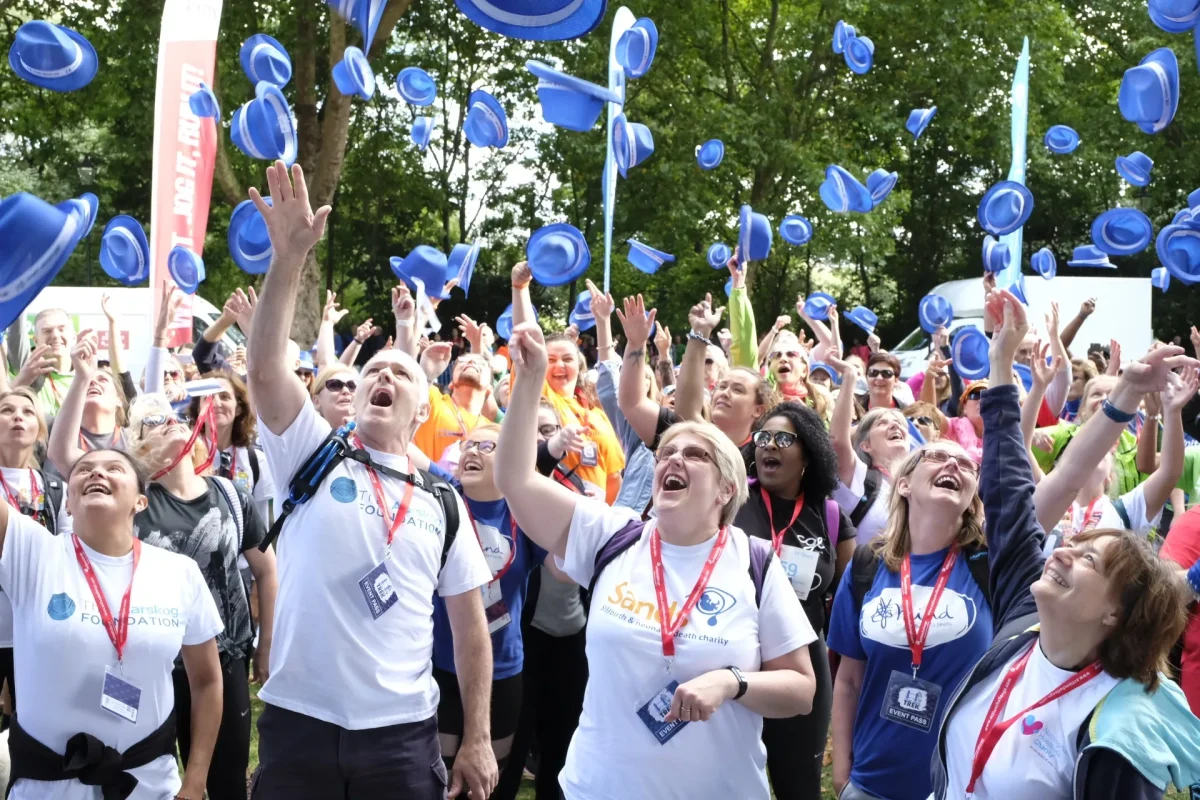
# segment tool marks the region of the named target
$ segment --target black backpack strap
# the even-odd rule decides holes
[[[304,462],[293,476],[289,485],[289,491],[275,520],[260,546],[260,551],[265,552],[279,535],[286,520],[296,506],[308,502],[318,489],[326,477],[344,460],[352,449],[346,439],[353,427],[353,422],[347,426],[331,431],[323,442]]]
[[[992,600],[990,588],[990,564],[988,550],[984,548],[970,548],[965,552],[968,567],[973,579],[983,594],[990,607]]]
[[[252,486],[257,486],[260,479],[260,465],[258,456],[256,452],[256,447],[252,444],[247,447],[250,463],[253,482]]]
[[[1128,530],[1132,530],[1129,514],[1121,498],[1117,498],[1113,503],[1114,508],[1118,514],[1124,527]]]
[[[458,532],[460,524],[457,495],[453,487],[445,480],[425,470],[418,470],[416,477],[421,480],[413,480],[415,487],[424,489],[434,495],[442,509],[446,525],[439,571],[445,568],[451,548]]]
[[[859,502],[852,511],[850,515],[851,522],[856,526],[860,525],[866,514],[872,506],[878,496],[883,479],[880,471],[873,467],[869,467],[864,478],[864,493]]]
[[[775,555],[771,542],[756,536],[748,536],[749,546],[749,574],[755,590],[755,601],[756,607],[760,607],[765,576],[771,560]]]
[[[45,496],[43,500],[46,518],[49,523],[47,527],[50,533],[57,535],[58,514],[62,504],[65,488],[62,480],[52,476],[43,470],[39,471]]]
[[[587,588],[588,596],[591,597],[600,574],[609,563],[640,539],[645,523],[640,520],[633,520],[617,531],[605,542],[597,552],[595,557],[592,577]]]
[[[870,544],[866,543],[857,546],[853,555],[851,565],[851,581],[850,585],[854,601],[855,614],[856,618],[860,613],[865,596],[873,584],[878,567],[878,555]]]

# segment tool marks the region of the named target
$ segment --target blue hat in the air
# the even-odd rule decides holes
[[[443,289],[448,279],[448,260],[444,253],[430,246],[418,244],[405,258],[391,257],[390,264],[394,275],[405,282],[415,292],[418,288],[414,279],[419,280],[423,286],[426,296],[438,299],[444,299],[449,296]]]
[[[865,74],[872,68],[874,48],[873,42],[868,37],[855,35],[847,39],[843,53],[844,60],[852,72],[860,75]]]
[[[623,93],[600,86],[560,72],[539,61],[529,59],[525,66],[538,78],[537,93],[545,121],[557,126],[585,133],[594,126],[604,107],[605,102],[623,104],[624,98]]]
[[[206,276],[204,263],[200,256],[184,245],[175,245],[168,254],[167,264],[169,273],[172,279],[185,294],[194,295],[200,283],[204,281]]]
[[[581,331],[594,327],[596,323],[594,314],[591,309],[591,294],[590,290],[585,290],[578,295],[576,304],[569,313],[569,323],[576,326]]]
[[[1174,225],[1179,225],[1191,221],[1194,215],[1191,208],[1184,208],[1176,212],[1171,224]]]
[[[503,107],[495,97],[485,90],[476,90],[471,93],[468,102],[469,109],[463,125],[464,132],[473,145],[480,147],[489,147],[502,148],[509,142],[509,133],[507,115]]]
[[[1163,30],[1169,33],[1185,33],[1195,28],[1200,17],[1200,3],[1195,0],[1148,0],[1148,10],[1151,21]]]
[[[240,51],[240,60],[243,70],[252,84],[256,86],[262,81],[281,88],[287,84],[292,76],[292,62],[285,48],[276,39],[266,34],[261,33],[250,36],[243,44]]]
[[[1116,256],[1133,254],[1141,251],[1148,247],[1153,238],[1153,230],[1151,221],[1143,212],[1135,208],[1112,208],[1095,219],[1091,229],[1094,245],[1105,253]]]
[[[332,76],[337,87],[342,94],[348,96],[356,95],[365,100],[370,100],[374,93],[376,88],[375,76],[365,55],[361,49],[353,46],[347,46],[344,51],[343,59],[333,67]]]
[[[626,240],[630,247],[628,261],[641,271],[647,274],[654,274],[662,266],[675,260],[673,255],[660,251],[632,239]]]
[[[570,282],[585,274],[590,263],[590,251],[583,235],[576,227],[567,223],[555,223],[541,228],[530,237],[526,248],[527,262],[534,279],[544,286],[559,286]]]
[[[728,278],[724,286],[724,292],[727,298],[732,296],[733,286],[733,280],[732,276]]]
[[[419,116],[414,119],[410,132],[410,138],[420,151],[424,151],[430,142],[434,119],[430,117]]]
[[[1137,66],[1126,70],[1121,83],[1118,98],[1118,105],[1124,119],[1137,123],[1144,133],[1157,134],[1167,127],[1173,119],[1179,103],[1180,85],[1178,61],[1171,48],[1165,47],[1150,52]]]
[[[865,213],[872,209],[873,203],[870,191],[848,171],[837,165],[829,165],[826,170],[826,177],[819,190],[822,200],[831,211],[842,213],[851,211]]]
[[[1046,131],[1044,139],[1045,146],[1055,154],[1070,154],[1079,146],[1080,138],[1076,131],[1067,125],[1055,125]]]
[[[97,217],[99,201],[96,195],[89,192],[85,192],[77,198],[70,198],[57,204],[57,208],[69,214],[75,214],[82,223],[82,237],[88,237],[95,223]]]
[[[449,277],[457,277],[457,286],[462,289],[465,295],[469,294],[469,289],[474,270],[481,248],[481,243],[477,240],[471,243],[464,243],[456,244],[449,255],[447,273]]]
[[[1011,254],[1007,244],[1000,242],[988,234],[984,240],[982,251],[984,270],[991,273],[998,273],[1007,268],[1011,261]]]
[[[58,273],[82,238],[86,222],[79,213],[68,213],[28,193],[19,192],[0,201],[0,329],[7,328]]]
[[[402,99],[409,104],[420,107],[432,105],[437,96],[437,86],[435,81],[424,69],[414,66],[409,66],[399,72],[396,79],[396,87]]]
[[[513,307],[511,302],[497,320],[496,329],[496,333],[503,339],[507,340],[511,338],[513,319]],[[535,323],[540,318],[536,307],[532,307]]]
[[[918,309],[919,321],[922,329],[931,334],[941,327],[948,328],[953,320],[953,309],[950,303],[945,297],[935,294],[928,294],[920,301]]]
[[[843,54],[847,41],[855,36],[856,32],[853,26],[848,24],[843,20],[839,20],[836,24],[834,30],[832,44],[832,49],[835,54]]]
[[[1164,267],[1159,266],[1152,269],[1151,276],[1152,286],[1159,289],[1164,293],[1169,289],[1171,275],[1169,271]]]
[[[873,171],[867,178],[866,186],[871,196],[873,208],[881,204],[892,191],[898,180],[898,173],[879,168]]]
[[[232,119],[230,133],[231,141],[247,156],[261,160],[282,160],[289,166],[297,160],[298,140],[295,123],[285,97],[278,88],[266,82],[260,82],[256,88],[256,97],[236,110]]]
[[[34,85],[55,91],[68,92],[83,88],[93,80],[98,70],[98,58],[95,50],[85,37],[70,29],[42,20],[35,20],[22,24],[18,29],[9,53],[9,64],[20,79]]]
[[[989,188],[981,200],[978,209],[978,220],[985,231],[996,236],[1002,236],[1018,229],[1027,221],[1033,209],[1034,203],[1033,196],[1027,187],[1015,181],[1005,180],[998,183]]]
[[[1160,262],[1175,278],[1186,285],[1192,285],[1200,282],[1200,226],[1189,223],[1178,225],[1170,225],[1163,228],[1156,239],[1156,251]]]
[[[650,18],[640,18],[622,34],[617,43],[615,53],[616,59],[623,69],[627,78],[634,79],[642,77],[649,71],[654,58],[658,41],[658,30]]]
[[[836,305],[836,299],[830,294],[823,292],[813,292],[806,299],[803,308],[804,314],[810,318],[816,320],[824,320],[828,319],[829,309]]]
[[[784,241],[789,244],[798,246],[803,245],[811,240],[813,233],[812,223],[802,215],[787,215],[780,224],[779,231]]]
[[[189,96],[189,107],[193,114],[202,118],[211,118],[220,121],[221,115],[219,103],[214,92],[206,83],[200,82],[198,90]]]
[[[254,275],[266,274],[273,254],[273,247],[268,234],[265,221],[252,200],[244,200],[236,207],[231,216],[228,231],[228,242],[230,254],[236,265],[246,273]],[[265,197],[265,202],[269,205],[274,205],[271,197]]]
[[[724,147],[723,142],[719,139],[710,139],[696,147],[696,156],[697,162],[702,169],[707,171],[717,168],[723,159],[724,153]]]
[[[927,109],[913,109],[910,113],[906,123],[906,128],[913,136],[915,140],[919,139],[925,129],[931,121],[937,110],[937,106],[933,106]]]
[[[641,163],[654,152],[654,142],[652,134],[646,125],[639,123],[631,123],[623,112],[613,120],[612,143],[615,160],[620,174],[623,178],[627,176],[628,169]]]
[[[1195,216],[1197,211],[1200,206],[1200,189],[1197,189],[1189,194],[1187,200],[1189,209],[1193,210],[1193,216]]]
[[[1056,268],[1057,266],[1055,256],[1049,248],[1043,247],[1034,253],[1031,257],[1031,265],[1034,271],[1047,280],[1053,279],[1056,275]]]
[[[134,286],[148,279],[150,271],[150,257],[148,241],[142,225],[131,216],[119,215],[110,220],[104,230],[101,241],[100,254],[100,263],[105,273],[125,286]]]
[[[1116,269],[1116,266],[1109,261],[1108,254],[1092,244],[1074,248],[1072,257],[1068,262],[1068,266],[1103,268]]]
[[[375,36],[388,0],[327,0],[328,4],[336,10],[344,19],[357,27],[363,38],[363,50],[368,52]]]
[[[511,38],[534,41],[556,41],[580,38],[592,31],[604,18],[607,0],[488,0],[455,0],[459,10],[473,22],[486,30]]]
[[[1115,161],[1115,169],[1121,177],[1133,186],[1145,187],[1150,181],[1153,162],[1150,158],[1140,151],[1136,151],[1127,156],[1118,156]]]
[[[739,264],[743,269],[748,262],[762,260],[768,257],[771,251],[773,235],[772,228],[769,220],[765,215],[754,212],[749,205],[743,205],[740,210],[739,219],[739,233],[737,255]]]
[[[854,308],[845,315],[848,320],[868,333],[873,333],[878,322],[878,317],[874,312],[867,308],[861,305]]]
[[[970,325],[960,327],[953,337],[951,345],[951,357],[955,369],[963,379],[970,381],[985,378],[990,373],[989,342],[982,330]]]
[[[1023,273],[1018,272],[1016,277],[1006,288],[1018,301],[1027,306],[1028,302],[1026,291],[1025,277]]]
[[[708,249],[706,255],[707,263],[714,269],[725,269],[732,254],[730,248],[726,245],[722,243],[714,243]]]

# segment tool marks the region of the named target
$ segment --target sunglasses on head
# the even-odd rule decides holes
[[[348,389],[352,392],[355,392],[357,388],[357,381],[353,380],[329,379],[325,385],[326,389],[333,393],[340,393],[344,388]]]
[[[758,448],[767,448],[773,441],[777,448],[781,449],[785,449],[792,446],[797,440],[797,435],[789,432],[781,431],[768,431],[762,430],[755,433],[752,438],[753,443]]]
[[[684,460],[692,463],[702,463],[706,461],[713,461],[713,456],[702,447],[693,445],[680,448],[673,445],[667,445],[659,448],[655,454],[655,460],[659,463],[667,460],[679,453]]]
[[[936,464],[943,464],[947,463],[952,459],[956,462],[959,469],[966,473],[973,475],[978,475],[980,467],[976,462],[967,457],[952,454],[944,450],[933,449],[931,450],[925,450],[921,452],[920,458]]]
[[[493,440],[484,440],[480,441],[468,441],[463,443],[460,450],[465,453],[473,449],[477,449],[482,454],[492,453],[496,448],[497,442]]]
[[[896,373],[890,369],[877,369],[873,368],[868,370],[867,375],[870,378],[879,378],[890,379],[896,377]]]

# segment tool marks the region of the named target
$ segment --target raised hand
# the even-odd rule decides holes
[[[1015,354],[1029,329],[1029,325],[1025,308],[1009,290],[998,290],[991,293],[986,303],[986,312],[999,322],[994,330],[989,350],[990,358],[993,364],[1006,364],[1011,367]]]
[[[726,265],[732,279],[732,289],[740,289],[745,287],[746,278],[746,274],[739,264],[735,254],[728,261]]]
[[[591,280],[586,280],[587,289],[591,292],[591,310],[594,316],[598,319],[606,319],[612,314],[616,307],[615,302],[611,294],[601,292],[599,289]]]
[[[158,315],[154,331],[154,342],[156,346],[160,346],[165,337],[167,331],[174,322],[184,299],[184,295],[176,290],[171,282],[164,282]]]
[[[874,354],[879,352],[881,348],[881,339],[876,333],[869,333],[867,339],[867,343],[871,353]]]
[[[928,360],[926,368],[926,376],[933,376],[940,375],[946,372],[946,367],[952,363],[952,360],[943,358],[939,355],[934,355]]]
[[[461,314],[455,320],[469,344],[472,352],[482,353],[482,326],[465,314]]]
[[[936,352],[941,353],[943,349],[949,342],[949,334],[947,330],[944,326],[938,326],[932,335],[932,347]]]
[[[490,353],[496,338],[494,332],[485,322],[481,327],[480,337],[481,353]]]
[[[338,306],[336,293],[327,290],[325,303],[322,317],[323,321],[328,322],[337,323],[350,312],[348,309],[340,309]]]
[[[235,290],[226,303],[225,310],[231,312],[242,331],[248,335],[257,302],[257,297],[253,287],[249,287],[245,292],[240,288]]]
[[[774,331],[778,332],[788,327],[791,323],[791,317],[788,315],[779,315],[775,321],[772,327]]]
[[[656,308],[646,312],[643,298],[640,294],[634,297],[625,297],[624,302],[624,314],[619,309],[616,313],[625,333],[627,342],[627,349],[644,350],[652,326],[656,317]]]
[[[246,371],[247,362],[246,357],[246,348],[240,344],[235,350],[233,354],[228,361],[230,367],[235,373],[244,374]]]
[[[458,285],[458,278],[456,277],[446,282],[443,287],[443,291],[444,297],[440,297],[432,295],[428,295],[431,306],[435,309],[439,306],[442,301],[446,297],[448,297],[452,289]]]
[[[48,354],[51,348],[47,345],[41,345],[34,348],[21,367],[17,375],[11,382],[11,386],[30,386],[39,379],[44,377],[55,371],[58,365],[58,359]]]
[[[273,261],[298,266],[324,234],[326,222],[332,207],[325,205],[313,212],[309,198],[308,189],[301,166],[295,163],[289,172],[283,161],[278,160],[265,171],[272,204],[268,205],[255,187],[249,188],[249,196],[264,219],[273,249]]]
[[[1176,368],[1194,368],[1200,366],[1200,361],[1185,355],[1182,347],[1171,345],[1163,345],[1154,349],[1138,360],[1126,365],[1119,381],[1134,391],[1142,393],[1161,391],[1167,386],[1167,375]]]
[[[369,318],[358,326],[357,326],[354,337],[354,341],[361,345],[374,334],[375,330],[373,323],[373,318]]]
[[[1106,374],[1110,376],[1116,376],[1120,374],[1121,362],[1121,345],[1114,339],[1110,339],[1110,355],[1107,366]]]
[[[692,329],[708,338],[719,323],[725,307],[713,309],[711,293],[708,293],[703,301],[694,305],[690,310],[688,316]]]
[[[570,324],[563,330],[563,335],[573,342],[578,342],[580,332],[578,326],[574,324]]]
[[[718,342],[723,350],[728,351],[732,343],[733,337],[731,331],[727,328],[723,328],[717,333]]]
[[[98,349],[98,340],[92,329],[86,329],[78,333],[74,347],[71,351],[71,360],[77,380],[89,381],[96,371],[96,356]]]
[[[525,322],[514,327],[508,345],[516,374],[539,381],[544,380],[548,359],[544,336],[539,324],[531,322]]]
[[[111,310],[110,305],[111,297],[106,293],[102,293],[101,298],[101,305],[102,311],[110,324],[115,322],[115,313]]]
[[[513,289],[518,290],[526,288],[532,280],[532,273],[526,261],[520,261],[512,268],[511,279],[511,284]]]
[[[1096,298],[1093,297],[1086,300],[1081,304],[1079,314],[1083,317],[1087,317],[1094,313],[1096,305]]]
[[[660,358],[669,358],[670,348],[672,340],[671,334],[669,330],[665,325],[659,323],[654,338],[654,342]]]
[[[1193,346],[1193,350],[1199,358],[1200,356],[1200,331],[1198,331],[1196,326],[1192,325],[1190,332],[1190,339]]]
[[[406,285],[402,284],[393,288],[391,294],[392,308],[397,321],[414,320],[416,309],[415,301]]]
[[[1062,366],[1063,362],[1062,357],[1056,354],[1047,364],[1047,358],[1051,351],[1051,343],[1040,340],[1036,343],[1031,364],[1031,370],[1034,385],[1046,388]]]
[[[452,345],[447,342],[433,342],[421,353],[420,362],[427,375],[432,381],[442,374],[449,365],[452,354]]]
[[[581,453],[587,440],[583,426],[572,424],[563,427],[546,442],[552,454],[562,454],[557,457],[563,458],[570,453]]]
[[[1164,411],[1170,413],[1180,412],[1191,400],[1195,396],[1200,385],[1200,373],[1194,367],[1183,370],[1181,374],[1170,373],[1166,376],[1167,384],[1161,395]]]

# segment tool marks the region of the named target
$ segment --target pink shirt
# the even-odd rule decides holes
[[[954,441],[964,448],[972,459],[978,463],[982,462],[982,440],[976,433],[973,425],[970,420],[964,417],[953,417],[948,419],[949,425],[945,438]]]

